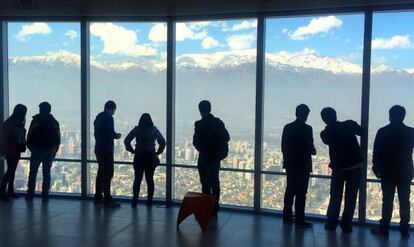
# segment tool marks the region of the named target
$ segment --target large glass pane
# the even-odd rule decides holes
[[[114,176],[112,180],[111,187],[111,191],[112,195],[117,196],[127,196],[129,197],[133,195],[134,169],[132,165],[128,165],[116,164],[114,168]],[[166,198],[166,170],[164,166],[160,166],[155,169],[154,178],[155,187],[154,196],[156,198]],[[95,184],[98,166],[96,163],[90,163],[88,166],[89,181],[88,185],[89,190],[89,194],[95,194]],[[144,179],[142,180],[139,197],[147,197],[147,185],[144,177]]]
[[[314,129],[314,142],[318,153],[313,159],[313,173],[320,174],[330,174],[328,148],[321,140],[319,136],[325,125],[321,119],[320,114],[321,109],[328,106],[335,108],[340,121],[350,119],[360,122],[362,63],[362,53],[364,18],[363,14],[305,17],[266,19],[265,90],[264,127],[264,157],[262,169],[269,171],[282,171],[283,158],[281,153],[280,144],[282,132],[284,125],[295,120],[295,107],[303,102],[311,108],[308,122]],[[309,191],[312,198],[312,193],[323,194],[318,191],[323,190],[322,186]]]
[[[70,162],[63,162],[55,161],[52,166],[51,171],[51,185],[50,192],[67,193],[81,193],[81,170],[80,163]],[[29,173],[30,168],[28,160],[21,160],[18,166],[16,171],[15,184],[15,190],[22,191],[26,191]],[[38,172],[36,182],[36,192],[41,192],[42,190],[43,177],[42,174],[42,166],[40,166]]]
[[[382,192],[380,183],[367,183],[367,205],[366,212],[368,220],[373,220],[377,221],[381,219],[382,201]],[[394,205],[392,218],[392,222],[398,223],[400,220],[399,207],[398,194],[395,194],[394,201]],[[414,203],[414,186],[411,187],[410,201]],[[411,216],[414,215],[414,205],[411,203],[411,208],[410,212]],[[413,224],[414,220],[412,216],[410,223]]]
[[[93,127],[93,122],[97,114],[103,110],[105,102],[109,100],[115,101],[117,105],[117,110],[114,116],[115,124],[115,130],[123,135],[120,140],[115,141],[115,160],[122,161],[132,161],[132,155],[126,151],[123,142],[126,135],[136,126],[141,115],[146,112],[150,114],[155,124],[165,137],[166,123],[166,41],[167,34],[165,24],[161,23],[90,23],[90,52],[91,56],[90,79],[90,113],[91,129],[90,136],[91,140],[90,159],[97,159],[93,153],[94,146]],[[165,162],[165,154],[160,156],[161,162]]]
[[[253,173],[237,172],[220,171],[221,194],[220,203],[227,205],[243,206],[252,207],[253,205]],[[199,181],[198,170],[193,168],[174,168],[173,172],[174,178],[174,192],[173,197],[177,200],[182,200],[185,194],[190,191],[197,192],[201,192],[201,187]]]
[[[205,99],[211,101],[213,114],[223,120],[231,136],[229,157],[221,163],[223,167],[247,169],[254,169],[254,129],[255,101],[256,31],[256,20],[241,20],[193,22],[176,23],[176,117],[175,164],[182,164],[195,165],[198,155],[192,144],[192,139],[194,128],[194,122],[200,119],[198,108],[198,103]]]
[[[414,12],[405,12],[401,13],[374,13],[373,20],[372,49],[372,58],[371,75],[369,132],[368,173],[368,178],[376,178],[372,171],[372,155],[375,136],[378,129],[388,124],[388,112],[391,106],[398,104],[404,106],[407,112],[405,123],[410,126],[414,126],[414,100],[412,93],[414,90],[414,29],[410,23],[414,21]],[[382,198],[380,184],[370,184],[368,188],[367,209],[367,218],[376,220],[381,216],[381,202]],[[398,221],[398,200],[395,201],[396,209],[394,209],[393,221]],[[414,206],[412,206],[412,211],[414,210]]]
[[[11,113],[15,105],[19,103],[25,104],[28,108],[27,121],[27,129],[34,115],[38,113],[38,104],[47,100],[52,106],[52,113],[59,122],[62,134],[62,144],[56,158],[67,158],[80,159],[80,153],[80,40],[79,33],[80,27],[79,23],[60,23],[30,22],[20,23],[10,22],[8,26],[9,81],[9,112]],[[26,156],[31,155],[27,152]]]

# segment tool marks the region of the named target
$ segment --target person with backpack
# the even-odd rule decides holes
[[[51,105],[47,102],[42,102],[39,106],[39,114],[35,115],[30,125],[27,137],[27,144],[28,148],[31,152],[29,177],[28,182],[28,189],[26,197],[26,201],[32,201],[35,191],[36,177],[40,164],[42,164],[43,179],[42,188],[42,201],[47,202],[48,200],[51,181],[51,167],[57,152],[59,149],[61,141],[61,135],[58,121],[55,119],[51,113]]]
[[[296,120],[286,125],[283,130],[281,147],[283,156],[283,167],[286,171],[287,183],[284,199],[283,218],[283,224],[291,224],[294,222],[296,227],[300,227],[305,228],[312,227],[311,223],[305,221],[305,207],[306,197],[310,175],[312,171],[312,155],[316,155],[316,150],[313,141],[313,131],[311,126],[306,123],[310,110],[308,106],[304,104],[296,106]],[[294,200],[295,202],[295,222],[293,219],[293,214],[292,209]]]
[[[1,130],[0,143],[0,154],[5,156],[7,164],[7,169],[3,177],[0,187],[0,199],[4,201],[9,201],[9,198],[18,198],[14,190],[14,184],[15,174],[20,157],[21,153],[26,152],[26,132],[25,125],[26,119],[27,107],[21,104],[15,105],[15,107],[11,116],[7,119],[3,125]]]
[[[126,150],[134,154],[134,159],[133,163],[135,176],[133,187],[133,193],[132,206],[136,207],[138,203],[140,188],[144,173],[147,184],[148,195],[146,204],[151,207],[154,193],[154,173],[157,166],[160,162],[157,156],[163,153],[166,143],[164,138],[152,121],[150,114],[144,113],[141,117],[138,124],[127,136],[124,141]],[[131,143],[135,138],[135,150],[132,146]],[[156,141],[158,143],[158,147],[156,151]]]
[[[219,209],[220,191],[219,170],[221,161],[228,156],[228,142],[230,141],[230,137],[224,123],[218,118],[214,117],[211,113],[211,105],[209,101],[203,100],[198,105],[201,116],[201,120],[195,121],[195,130],[193,138],[193,145],[199,153],[198,162],[198,168],[202,190],[202,193],[209,194],[213,194],[216,198],[216,202],[213,217],[217,217],[217,213]]]
[[[321,118],[327,125],[320,135],[323,142],[329,146],[329,153],[330,161],[329,166],[332,171],[331,179],[330,198],[327,213],[327,222],[324,229],[331,231],[335,231],[339,223],[343,233],[348,233],[352,232],[352,221],[356,205],[357,197],[360,185],[362,170],[361,172],[363,159],[361,149],[357,137],[362,135],[363,129],[358,123],[352,120],[338,121],[336,112],[332,107],[328,107],[321,110]],[[344,208],[342,214],[341,221],[338,220],[340,212],[343,194],[345,194]]]

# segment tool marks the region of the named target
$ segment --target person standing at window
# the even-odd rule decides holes
[[[150,115],[147,113],[143,113],[138,124],[127,136],[124,141],[126,148],[126,150],[134,154],[134,169],[135,177],[133,187],[133,193],[132,206],[135,207],[138,203],[140,188],[144,173],[147,184],[148,194],[147,201],[147,205],[151,207],[154,193],[154,178],[153,178],[155,170],[160,161],[157,155],[163,154],[166,144],[165,140],[159,130],[155,127]],[[135,150],[132,146],[131,143],[135,138]],[[158,142],[158,149],[155,148],[156,144],[155,142]]]
[[[15,105],[15,107],[11,116],[7,119],[3,125],[1,130],[0,141],[0,154],[4,155],[7,163],[7,169],[3,177],[0,188],[0,198],[4,201],[9,201],[9,198],[18,198],[14,190],[14,182],[16,169],[19,161],[21,153],[26,152],[26,132],[25,125],[26,119],[27,107],[21,104]]]
[[[116,110],[116,104],[112,100],[105,102],[104,111],[97,115],[94,121],[95,152],[98,164],[98,168],[95,186],[95,191],[94,202],[97,204],[103,202],[106,207],[119,207],[121,204],[114,201],[111,195],[111,183],[114,173],[114,139],[121,139],[121,134],[114,131],[114,121],[113,116]]]
[[[410,218],[410,194],[411,184],[414,174],[412,155],[414,146],[414,128],[407,126],[403,123],[406,113],[405,108],[399,105],[394,105],[389,111],[389,119],[390,123],[386,126],[378,130],[374,141],[373,160],[373,171],[376,177],[381,179],[381,185],[383,193],[382,216],[380,222],[380,226],[372,229],[372,233],[389,236],[390,223],[392,216],[395,191],[397,189],[398,193],[400,212],[400,232],[403,237],[409,237],[410,228],[409,224]]]
[[[222,121],[211,114],[211,105],[209,101],[203,100],[198,105],[201,116],[201,120],[195,121],[195,131],[193,137],[193,144],[197,151],[199,151],[198,164],[198,168],[202,190],[202,193],[209,194],[213,194],[216,198],[215,211],[214,209],[213,217],[217,217],[217,213],[219,209],[220,191],[219,170],[221,161],[228,156],[228,143],[230,140],[230,136]]]
[[[39,106],[39,114],[35,115],[30,125],[27,137],[27,143],[28,147],[31,152],[30,163],[30,169],[28,183],[28,189],[26,197],[26,201],[32,201],[35,190],[36,178],[39,166],[42,164],[43,177],[42,190],[42,201],[47,202],[49,194],[51,179],[51,167],[61,142],[61,137],[59,123],[53,116],[51,113],[51,105],[47,102],[42,102]]]
[[[313,141],[313,132],[312,127],[306,124],[307,119],[310,112],[309,106],[302,104],[296,107],[296,120],[286,125],[283,130],[281,147],[283,156],[283,167],[286,171],[287,177],[287,185],[284,198],[283,220],[284,224],[290,224],[294,222],[297,227],[312,227],[311,223],[305,221],[305,207],[306,197],[310,175],[312,171],[312,160],[311,156],[316,154],[316,150]],[[295,201],[295,221],[293,221],[293,216],[292,209],[294,199]]]
[[[321,115],[322,119],[327,125],[321,133],[321,138],[324,143],[329,146],[329,150],[330,162],[329,167],[332,169],[330,195],[330,199],[327,214],[327,223],[324,229],[335,231],[337,226],[344,189],[345,186],[345,202],[340,225],[342,232],[347,233],[352,232],[352,221],[356,205],[357,197],[361,179],[361,169],[363,161],[360,146],[356,137],[361,135],[363,131],[361,126],[357,122],[350,120],[341,122],[337,120],[336,111],[332,108],[328,107],[321,110]]]

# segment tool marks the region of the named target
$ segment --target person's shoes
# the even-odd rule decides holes
[[[95,205],[103,203],[103,199],[101,198],[94,198],[94,203]]]
[[[294,222],[293,218],[283,218],[283,224],[288,225],[295,223]]]
[[[375,227],[371,229],[371,233],[375,235],[383,235],[381,236],[389,237],[389,229],[385,229],[381,227]]]
[[[153,201],[150,199],[146,201],[146,206],[151,207],[153,205]]]
[[[352,233],[353,229],[352,226],[341,226],[341,229],[343,233]]]
[[[313,224],[309,222],[303,221],[299,221],[301,222],[295,222],[295,227],[298,228],[312,228],[313,226]]]
[[[213,213],[210,218],[212,220],[217,220],[218,218],[218,212],[216,211],[214,212]]]
[[[119,208],[121,205],[122,204],[115,201],[111,200],[111,201],[104,202],[104,207],[107,208]]]
[[[33,196],[29,196],[27,195],[26,194],[25,199],[27,202],[32,202],[33,200]]]
[[[325,224],[325,230],[330,231],[336,231],[336,227],[338,226],[330,224]]]
[[[49,197],[47,196],[42,196],[42,202],[48,202],[49,201]]]
[[[138,203],[138,199],[132,199],[131,206],[133,207],[137,207]]]

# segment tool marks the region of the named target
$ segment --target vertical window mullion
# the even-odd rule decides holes
[[[9,95],[8,84],[8,44],[7,21],[0,21],[0,93],[1,97],[0,102],[0,123],[2,124],[5,120],[8,115],[9,104],[9,100],[8,93]],[[5,164],[4,159],[0,159],[0,180],[3,177]]]

